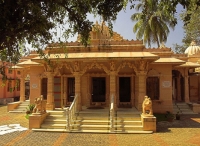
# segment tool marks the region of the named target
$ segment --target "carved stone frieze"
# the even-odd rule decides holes
[[[77,61],[76,60],[73,64],[75,73],[76,72],[79,72],[80,70],[80,63]]]
[[[48,63],[44,63],[44,64],[43,67],[44,65],[44,70],[47,72],[53,72],[56,65],[54,62],[50,62],[47,64]]]
[[[60,62],[62,63],[57,63],[54,71],[54,75],[61,75],[61,69],[64,67],[70,71],[72,74],[74,71],[70,63],[64,62]]]
[[[110,71],[115,71],[115,63],[116,62],[112,61],[110,63]]]
[[[135,64],[134,64],[130,62],[126,61],[122,63],[118,66],[117,71],[118,72],[123,68],[127,66],[130,68],[132,68],[135,72],[136,70]]]
[[[94,68],[103,69],[108,75],[110,71],[108,69],[105,65],[97,63],[98,62],[92,62],[91,64],[87,64],[83,69],[81,72],[83,74],[88,70]]]

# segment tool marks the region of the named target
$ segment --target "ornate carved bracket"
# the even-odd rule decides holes
[[[44,63],[44,68],[45,72],[53,72],[56,64],[53,62],[48,63],[50,64]]]
[[[80,63],[77,61],[75,61],[73,65],[74,66],[74,70],[75,72],[79,72],[80,70]]]
[[[110,71],[109,69],[108,71],[108,68],[102,64],[96,63],[98,62],[94,62],[90,64],[88,64],[86,65],[81,72],[81,74],[83,74],[88,70],[94,68],[103,69],[108,75]]]
[[[128,67],[133,69],[135,72],[137,70],[135,64],[128,62],[124,62],[120,64],[117,69],[117,73],[123,68],[126,66],[128,66]]]
[[[63,67],[63,66],[67,69],[69,69],[72,74],[74,72],[72,67],[71,67],[70,63],[64,62],[61,63],[57,64],[54,72],[54,75],[61,75],[60,71]]]

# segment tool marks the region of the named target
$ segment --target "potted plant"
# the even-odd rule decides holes
[[[172,112],[167,111],[165,116],[168,122],[173,122],[174,118],[174,114],[170,113]]]
[[[34,104],[29,104],[31,105],[28,105],[25,118],[28,119],[29,119],[29,115],[32,114],[33,110],[35,106]]]
[[[180,120],[180,115],[178,111],[176,114],[176,120]]]

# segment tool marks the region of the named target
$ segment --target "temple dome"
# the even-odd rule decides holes
[[[192,41],[189,47],[185,50],[185,54],[189,55],[187,56],[193,55],[199,52],[200,52],[200,46],[197,46],[195,41]]]

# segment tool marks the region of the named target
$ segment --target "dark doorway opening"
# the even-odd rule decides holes
[[[47,78],[42,78],[41,87],[41,95],[43,95],[43,99],[45,99],[46,101],[47,97],[47,85],[48,81]]]
[[[92,102],[105,102],[105,99],[106,95],[105,97],[106,91],[106,81],[105,77],[93,77],[92,80]]]
[[[119,77],[119,98],[120,102],[130,102],[131,98],[131,86],[130,77]]]
[[[69,78],[68,79],[68,102],[73,102],[75,95],[75,78],[73,77]]]

